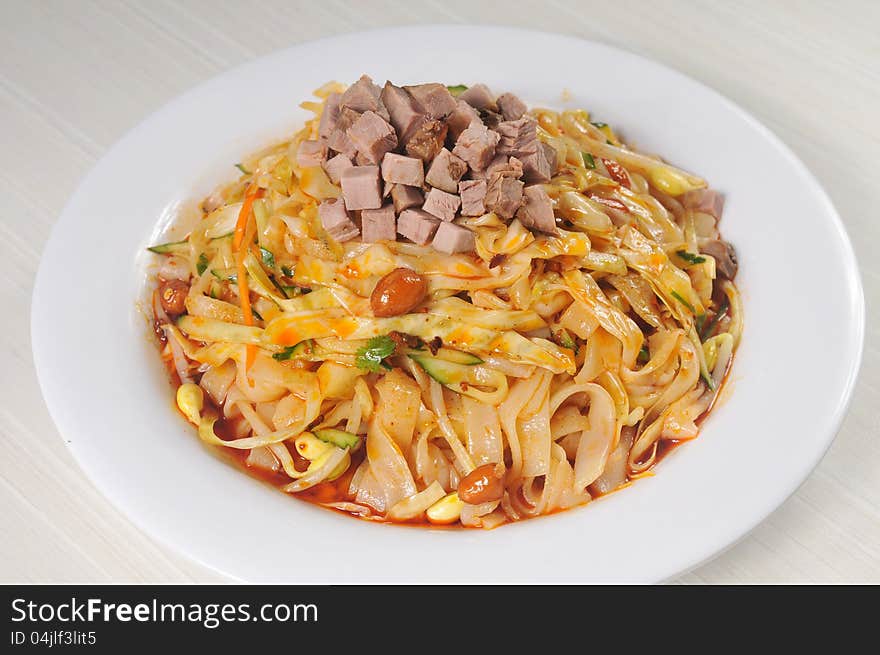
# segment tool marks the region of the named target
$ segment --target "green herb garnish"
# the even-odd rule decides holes
[[[290,278],[292,278],[294,273],[293,274],[293,270],[290,266],[284,265],[281,266],[281,271],[284,276]]]
[[[696,314],[696,311],[692,304],[684,298],[676,291],[672,290],[670,293],[670,295],[685,306],[694,314]]]
[[[275,269],[275,258],[273,253],[265,248],[260,247],[260,251],[263,264],[270,269]]]
[[[600,129],[607,127],[607,123],[601,122],[591,122],[592,125],[597,128]]]
[[[254,317],[261,321],[263,321],[264,320],[262,316],[254,309],[252,307],[251,311]]]
[[[447,88],[452,95],[456,97],[468,89],[467,85],[458,84],[460,85],[447,86]]]
[[[396,345],[394,341],[387,335],[382,335],[370,339],[365,346],[357,350],[356,355],[356,365],[360,368],[372,372],[378,372],[381,367],[389,368],[383,360],[394,352]]]
[[[594,157],[590,153],[582,152],[582,156],[585,166],[590,169],[596,169],[596,165]]]
[[[237,168],[241,171],[242,174],[247,175],[251,174],[251,171],[247,170],[241,163],[236,163],[235,166]]]
[[[637,362],[644,365],[650,360],[650,354],[647,345],[643,345],[641,348],[637,358]]]
[[[729,301],[727,297],[725,297],[714,316],[699,332],[701,342],[705,341],[711,335],[720,319],[725,315],[729,307]]]
[[[207,268],[209,260],[206,253],[201,253],[198,258],[196,266],[196,269],[199,275],[203,274]]]
[[[695,254],[689,252],[684,250],[679,250],[675,252],[680,258],[687,262],[691,264],[700,264],[705,262],[706,258],[702,256]]]

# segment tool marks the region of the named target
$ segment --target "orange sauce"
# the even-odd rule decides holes
[[[468,529],[459,523],[440,525],[430,523],[425,516],[404,522],[391,521],[379,516],[363,516],[332,507],[327,507],[326,503],[353,502],[354,498],[348,491],[352,477],[365,456],[365,449],[361,447],[351,454],[351,464],[345,473],[334,481],[320,483],[299,493],[290,495],[328,510],[372,522],[400,526],[416,526],[447,530]],[[250,450],[222,447],[217,448],[226,459],[255,479],[279,489],[290,483],[291,479],[281,470],[273,471],[249,466],[246,462]],[[654,462],[650,469],[635,476],[628,476],[625,482],[615,489],[598,496],[593,496],[593,500],[612,494],[629,486],[640,477],[653,474],[655,466],[682,444],[693,439],[681,440],[658,440]],[[734,358],[732,358],[710,406],[694,422],[700,427],[713,409],[729,379]],[[224,440],[234,440],[233,423],[225,419],[220,419],[215,424],[214,429],[217,436]],[[169,373],[169,381],[175,389],[181,384],[170,358],[162,358]],[[289,449],[299,471],[304,470],[308,462],[293,449]],[[566,510],[557,509],[540,516],[555,514]],[[214,411],[221,415],[220,408],[214,407]],[[206,404],[211,401],[206,397]],[[523,520],[538,517],[527,517]]]

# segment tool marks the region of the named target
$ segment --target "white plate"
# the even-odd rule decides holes
[[[44,396],[56,425],[90,479],[136,524],[157,539],[216,570],[245,581],[313,583],[657,582],[693,567],[739,539],[782,503],[808,475],[832,441],[844,414],[860,362],[864,327],[863,297],[854,255],[840,220],[825,193],[798,159],[761,124],[713,91],[658,64],[606,46],[561,36],[501,28],[432,26],[367,32],[307,43],[249,63],[210,80],[166,105],[118,142],[85,179],[54,228],[42,260],[34,292],[32,322],[34,356]],[[618,128],[628,140],[708,179],[728,197],[721,231],[738,247],[746,329],[725,400],[712,414],[698,440],[679,448],[656,468],[656,475],[588,506],[490,531],[444,531],[374,524],[353,519],[286,497],[211,455],[172,407],[172,395],[136,303],[144,284],[145,247],[157,239],[179,206],[237,174],[231,165],[249,151],[300,126],[307,115],[297,104],[329,78],[352,82],[362,73],[399,82],[487,83],[494,89],[515,91],[531,104],[582,107]]]

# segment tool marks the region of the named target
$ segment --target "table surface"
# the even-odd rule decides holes
[[[218,582],[222,577],[151,541],[97,492],[72,460],[46,411],[33,369],[29,331],[31,291],[43,246],[58,215],[83,176],[123,133],[171,98],[219,72],[250,59],[312,38],[385,26],[424,23],[501,23],[569,34],[626,48],[678,69],[723,93],[759,118],[791,146],[824,185],[843,218],[859,258],[868,306],[868,327],[864,361],[851,409],[831,450],[802,487],[749,536],[712,561],[677,579],[683,583],[880,582],[880,261],[876,256],[880,230],[875,208],[880,207],[880,2],[771,3],[767,2],[618,1],[586,3],[450,0],[439,2],[356,2],[352,0],[232,2],[195,1],[19,2],[0,0],[0,40],[5,45],[0,67],[0,308],[0,451],[0,509],[5,527],[0,533],[0,582]]]

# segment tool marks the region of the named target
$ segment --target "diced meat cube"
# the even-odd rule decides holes
[[[700,248],[700,252],[712,256],[715,260],[717,275],[722,278],[733,280],[738,272],[738,262],[736,252],[731,244],[722,240],[713,239],[705,241]]]
[[[426,245],[432,238],[440,225],[441,221],[420,209],[407,209],[402,212],[398,218],[397,227],[397,233],[419,245]]]
[[[506,155],[501,155],[499,154],[494,157],[488,165],[482,170],[471,170],[470,175],[471,179],[476,179],[487,180],[492,173],[500,167],[506,167],[508,163],[509,157]]]
[[[501,218],[508,219],[513,217],[521,205],[524,185],[522,181],[518,179],[522,173],[522,164],[515,158],[511,157],[508,164],[492,172],[487,183],[487,190],[484,202],[486,209],[495,213]]]
[[[475,248],[475,237],[472,231],[464,227],[451,223],[444,222],[439,225],[432,241],[432,247],[436,250],[449,254],[464,252],[472,252]]]
[[[485,208],[484,201],[487,190],[487,182],[484,180],[467,180],[459,183],[459,193],[461,201],[461,213],[465,216],[482,216],[485,212]]]
[[[347,131],[348,136],[357,148],[359,155],[363,155],[369,163],[378,164],[386,153],[397,147],[397,136],[390,124],[373,111],[368,110],[363,113]]]
[[[524,173],[524,167],[521,161],[515,157],[507,157],[502,155],[493,160],[487,169],[487,172],[490,176],[495,173],[515,178],[521,178]]]
[[[317,140],[305,140],[299,144],[296,157],[298,166],[304,168],[308,167],[321,166],[326,157],[326,146]]]
[[[434,187],[450,193],[455,193],[459,181],[467,171],[467,164],[461,159],[445,148],[443,148],[435,157],[429,168],[425,179],[430,185]]]
[[[329,136],[335,125],[340,113],[340,106],[341,94],[337,93],[333,93],[328,96],[325,102],[324,107],[319,122],[319,128],[318,132],[320,140],[326,140]]]
[[[438,120],[444,119],[456,109],[456,101],[445,85],[437,83],[428,83],[404,87],[411,95],[428,118]]]
[[[503,120],[502,114],[487,110],[481,111],[481,118],[484,124],[491,130],[497,130],[498,126]]]
[[[447,137],[454,143],[465,129],[469,126],[471,122],[481,120],[478,111],[473,107],[459,98],[457,102],[455,111],[445,120],[448,126],[448,133]]]
[[[347,107],[342,107],[335,123],[328,137],[327,144],[331,149],[339,153],[343,153],[353,159],[357,152],[357,148],[349,137],[347,133],[349,129],[360,117],[359,113]]]
[[[498,107],[505,121],[514,121],[523,117],[527,110],[526,104],[516,96],[510,93],[504,93],[498,97],[497,102]]]
[[[321,223],[325,231],[334,239],[340,242],[346,241],[356,237],[359,233],[357,226],[353,223],[349,217],[342,199],[324,200],[318,207],[318,212]]]
[[[437,188],[433,188],[428,193],[422,208],[423,210],[444,221],[453,221],[461,203],[459,196],[445,192]]]
[[[520,157],[537,152],[538,147],[537,132],[537,121],[531,117],[526,116],[514,121],[504,121],[498,124],[497,131],[500,136],[500,140],[497,147],[497,152]]]
[[[407,154],[413,157],[417,157],[426,162],[431,161],[439,152],[442,148],[447,134],[447,126],[444,122],[431,119],[421,123],[407,142],[405,149]]]
[[[348,169],[353,167],[353,164],[351,160],[347,155],[340,153],[330,159],[324,163],[324,169],[333,183],[335,184],[339,184],[343,172]]]
[[[552,202],[542,185],[533,185],[525,188],[523,192],[523,203],[516,216],[525,227],[553,235],[559,235],[552,207]]]
[[[422,205],[424,201],[424,197],[420,189],[410,186],[399,184],[395,184],[391,190],[391,196],[393,203],[395,212],[400,213],[406,209]]]
[[[340,107],[347,107],[359,113],[368,111],[372,111],[376,113],[385,120],[389,120],[389,113],[380,99],[381,89],[375,85],[370,77],[366,75],[362,75],[360,79],[349,87],[342,95],[340,102]]]
[[[396,240],[396,222],[394,209],[391,204],[387,204],[378,209],[366,209],[361,212],[361,229],[363,242],[375,242],[383,240],[392,241]]]
[[[379,167],[374,165],[368,166],[355,166],[344,171],[341,177],[342,194],[347,210],[377,209],[381,207],[382,202],[380,182]]]
[[[480,83],[470,87],[457,97],[466,102],[471,106],[479,110],[493,110],[497,109],[495,97],[485,84]]]
[[[495,155],[495,150],[500,138],[499,134],[488,129],[482,122],[474,121],[462,133],[457,140],[452,152],[466,162],[472,170],[477,171],[483,170],[492,160]]]
[[[381,169],[383,179],[387,182],[404,185],[419,187],[423,185],[425,179],[423,163],[420,159],[389,152],[383,157]]]
[[[523,182],[511,177],[493,175],[487,184],[487,192],[484,202],[486,208],[504,219],[511,219],[522,204]]]
[[[390,121],[397,133],[400,142],[406,143],[418,127],[424,120],[424,114],[410,94],[405,90],[394,85],[390,82],[386,82],[380,96],[383,103],[387,109],[390,117]]]
[[[559,157],[555,148],[547,143],[539,142],[539,149],[543,150],[545,158],[549,165],[551,176],[556,173],[559,165]]]
[[[548,144],[539,142],[539,146],[536,152],[522,156],[522,160],[524,172],[524,181],[532,183],[540,183],[549,182],[556,169],[556,152],[554,148]]]
[[[710,214],[718,220],[721,218],[724,205],[724,196],[717,191],[710,189],[699,189],[686,192],[681,196],[680,200],[684,207],[697,211]]]

